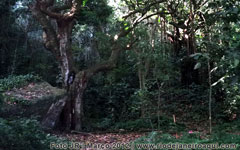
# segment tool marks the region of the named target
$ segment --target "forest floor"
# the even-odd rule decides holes
[[[121,128],[119,132],[104,131],[100,132],[79,132],[75,131],[69,132],[63,132],[55,131],[53,134],[61,138],[65,138],[72,142],[89,143],[107,144],[120,143],[128,143],[133,142],[138,139],[142,137],[146,137],[153,131],[159,134],[163,134],[166,133],[170,134],[173,138],[178,139],[179,139],[183,136],[181,132],[166,131],[156,130],[129,131],[122,129],[121,131]],[[208,135],[208,126],[207,128],[208,123],[207,121],[203,122],[193,122],[189,121],[184,123],[186,127],[185,131],[189,134],[195,133],[199,133],[201,139],[205,139]]]
[[[209,125],[207,114],[203,111],[201,115],[201,119],[195,119],[192,117],[196,114],[192,112],[197,108],[205,108],[205,106],[203,105],[192,106],[191,104],[181,104],[176,101],[176,104],[172,102],[167,105],[172,106],[172,109],[169,108],[162,112],[165,115],[169,117],[170,123],[175,125],[178,124],[184,124],[184,130],[169,130],[171,126],[165,125],[165,129],[157,131],[153,130],[157,133],[162,134],[166,133],[170,135],[175,139],[180,139],[183,137],[182,133],[184,132],[190,135],[190,134],[195,133],[199,134],[199,138],[203,140],[208,139]],[[128,143],[133,142],[138,139],[142,137],[147,136],[153,131],[150,130],[145,132],[143,131],[139,131],[131,132],[126,130],[120,131],[121,129],[117,132],[73,132],[75,131],[69,132],[64,132],[54,131],[53,134],[60,138],[64,138],[72,142],[89,143],[107,144],[120,143]],[[18,101],[12,100],[11,97],[19,99],[23,99],[25,101],[33,101],[37,99],[51,95],[60,95],[65,92],[56,88],[51,87],[48,83],[42,83],[34,84],[36,83],[31,83],[20,88],[15,88],[10,91],[5,92],[5,95],[9,96],[9,99],[6,100],[7,105],[13,106],[18,105]],[[239,128],[239,125],[235,124],[236,125],[229,125],[223,128],[229,128],[229,130],[225,130],[229,133],[233,135],[240,135],[240,132],[234,132],[233,127]],[[213,126],[219,125],[213,121]],[[181,106],[182,107],[176,107],[174,106]],[[234,121],[236,118],[233,118]]]
[[[126,133],[55,133],[55,135],[62,138],[66,138],[70,141],[80,142],[85,143],[99,143],[104,144],[121,143],[127,143],[132,142],[137,139],[148,134],[148,132],[130,132]]]
[[[106,144],[113,143],[126,143],[134,141],[140,137],[148,135],[151,131],[150,129],[148,132],[138,131],[132,132],[122,131],[111,133],[112,132],[90,133],[76,133],[78,132],[73,133],[55,132],[54,134],[59,137],[65,138],[71,141],[81,142],[98,143]],[[59,93],[63,93],[63,91],[57,89],[44,82],[45,83],[41,83],[35,84],[36,83],[31,83],[20,88],[15,88],[10,91],[7,91],[5,94],[9,96],[14,97],[19,99],[23,99],[27,101],[33,101],[42,97],[52,95],[59,95]],[[179,114],[181,115],[176,115],[176,119],[175,117],[177,123],[181,123],[185,125],[187,129],[187,131],[194,132],[200,132],[204,135],[206,135],[207,134],[208,124],[207,120],[199,122],[195,122],[192,120],[186,119],[186,112],[182,112],[182,110],[178,110],[177,109],[178,113],[174,112],[171,112],[171,114]],[[171,132],[171,135],[177,138],[181,137],[181,134]],[[16,105],[15,102],[10,101],[6,102],[10,105]],[[170,116],[172,115],[168,114],[166,115]],[[161,131],[156,131],[159,132],[163,132]],[[189,106],[184,106],[187,107]]]
[[[128,143],[133,142],[137,139],[141,137],[149,135],[152,131],[138,131],[132,132],[128,131],[130,132],[118,132],[120,133],[112,132],[114,133],[108,132],[104,132],[100,133],[94,132],[95,133],[79,132],[73,132],[69,133],[65,132],[54,132],[53,134],[61,138],[65,138],[72,142],[89,143],[109,144],[118,143]],[[204,139],[208,133],[209,132],[205,129],[203,129],[200,127],[194,126],[197,128],[201,129],[201,130],[202,131],[194,130],[190,130],[189,128],[188,132],[189,134],[194,133],[199,133],[201,134],[201,138]],[[171,132],[170,135],[175,138],[178,139],[182,137],[183,135],[179,132],[174,132],[176,133]],[[155,130],[153,131],[161,134],[165,133],[162,131],[158,131]]]

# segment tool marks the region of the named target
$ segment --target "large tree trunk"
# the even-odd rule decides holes
[[[61,70],[64,81],[64,86],[66,87],[68,86],[67,79],[68,81],[68,76],[71,71],[74,71],[71,49],[71,34],[73,25],[73,21],[71,19],[70,21],[64,20],[59,20],[58,22],[57,20],[58,30],[59,48],[61,63]]]
[[[84,115],[83,112],[83,94],[85,89],[86,89],[88,81],[88,79],[86,75],[85,71],[82,71],[78,73],[76,79],[74,83],[71,87],[69,93],[70,91],[71,105],[72,103],[71,114],[72,118],[71,125],[71,129],[73,129],[78,131],[82,129],[82,124]]]
[[[82,128],[84,114],[83,113],[83,94],[85,89],[86,89],[88,81],[85,71],[82,71],[78,73],[74,82],[67,91],[67,100],[60,117],[60,126],[64,128],[66,130],[75,130],[80,131]]]
[[[36,0],[33,4],[29,6],[32,12],[32,14],[39,22],[43,29],[43,41],[46,48],[55,56],[58,61],[60,65],[63,79],[63,84],[66,89],[67,93],[67,98],[60,104],[64,104],[64,108],[59,108],[59,102],[53,105],[47,116],[44,120],[49,120],[49,122],[42,123],[50,128],[54,128],[57,123],[58,117],[61,117],[61,121],[64,126],[68,129],[81,130],[82,126],[83,112],[83,93],[87,86],[88,80],[95,74],[101,71],[111,70],[116,66],[119,55],[122,49],[124,49],[128,46],[119,43],[121,38],[126,36],[129,33],[142,21],[154,15],[157,15],[157,13],[137,19],[131,27],[126,30],[125,27],[121,30],[119,34],[115,35],[111,40],[112,45],[110,48],[112,52],[111,55],[107,61],[98,64],[88,69],[82,71],[78,71],[74,66],[72,53],[71,46],[71,40],[72,30],[74,23],[74,16],[80,12],[81,10],[82,1],[72,0],[64,0],[64,4],[60,5],[55,5],[55,0]],[[76,74],[75,80],[71,83],[68,83],[68,79],[71,72],[75,72]],[[55,22],[58,23],[56,27],[52,24]],[[137,13],[137,11],[130,13],[130,15]],[[62,115],[58,114],[62,110]],[[133,43],[127,44],[131,46]],[[157,4],[156,2],[151,5]],[[162,1],[157,2],[161,3]]]
[[[43,28],[43,40],[45,47],[53,53],[59,62],[63,79],[63,85],[67,92],[67,98],[63,100],[60,100],[63,107],[59,107],[59,102],[55,103],[51,108],[46,118],[42,122],[45,127],[53,128],[56,127],[59,116],[60,116],[60,112],[64,113],[61,116],[61,121],[67,129],[71,129],[80,130],[82,122],[81,119],[83,115],[82,112],[82,97],[84,90],[86,87],[87,82],[81,82],[84,81],[79,74],[70,89],[69,90],[69,86],[68,79],[70,72],[77,72],[74,66],[73,61],[71,46],[71,42],[72,30],[74,23],[73,17],[71,17],[71,14],[63,15],[60,13],[57,15],[48,11],[47,5],[50,9],[50,4],[51,0],[46,0],[44,1],[37,1],[31,8],[33,16],[37,19]],[[57,23],[56,27],[53,26],[53,22]]]

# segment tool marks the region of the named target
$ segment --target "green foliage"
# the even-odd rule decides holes
[[[0,3],[0,21],[1,19],[0,27],[1,31],[0,32],[0,55],[2,56],[0,59],[1,63],[0,68],[0,78],[7,75],[11,69],[13,57],[14,57],[14,52],[17,48],[15,47],[22,46],[24,37],[23,33],[21,32],[16,23],[15,20],[17,16],[12,10],[13,5],[15,4],[16,0],[2,0]]]
[[[3,101],[8,104],[12,105],[13,104],[14,105],[19,104],[24,106],[29,105],[33,102],[31,101],[29,101],[22,98],[18,98],[11,96],[9,96],[5,94],[3,94]]]
[[[42,80],[46,81],[52,85],[55,86],[57,85],[56,80],[57,80],[57,76],[60,74],[60,70],[59,65],[52,54],[45,50],[41,47],[39,49],[39,46],[37,50],[37,48],[33,50],[32,55],[29,60],[29,58],[24,59],[26,61],[24,62],[17,67],[20,69],[15,71],[20,72],[19,74],[26,74],[30,72],[34,74],[37,74]],[[27,65],[25,64],[29,61],[31,61],[31,64],[26,67]],[[32,41],[32,43],[33,45],[37,43],[39,41]],[[23,59],[24,57],[19,57]],[[26,50],[25,53],[28,53]],[[20,60],[19,62],[21,62]]]
[[[56,137],[52,136],[49,134],[44,133],[36,120],[28,119],[9,120],[5,120],[1,118],[0,119],[0,142],[1,148],[11,150],[27,150],[25,149],[32,150],[48,150],[50,145],[50,142],[65,142],[67,141],[63,139],[59,139]]]
[[[114,124],[114,122],[119,121],[119,120],[128,118],[132,115],[128,113],[128,109],[127,111],[128,103],[128,99],[131,94],[135,90],[128,83],[127,84],[128,80],[124,81],[125,80],[120,80],[117,78],[113,79],[112,77],[108,76],[108,78],[105,76],[99,75],[96,81],[91,81],[91,82],[89,86],[92,87],[87,89],[83,97],[90,100],[86,102],[85,108],[87,108],[84,110],[89,110],[91,109],[93,111],[86,111],[85,115],[90,119],[96,119],[100,122],[97,123],[93,122],[93,128],[97,127],[103,127],[107,130],[108,126]]]
[[[17,76],[13,75],[7,77],[9,78],[0,79],[0,91],[4,91],[9,90],[13,88],[17,88],[25,85],[29,83],[30,82],[36,82],[41,80],[42,79],[38,76],[32,75],[33,74],[28,74],[26,75],[21,75]]]
[[[156,94],[157,94],[155,90],[153,91],[152,92],[150,88],[148,89],[139,89],[135,90],[135,92],[130,96],[129,101],[127,101],[129,117],[129,119],[136,119],[140,117],[141,115],[146,117],[150,117],[152,114],[156,114],[157,107],[156,102]]]
[[[96,130],[105,130],[105,131],[110,129],[114,122],[115,121],[111,118],[109,118],[105,117],[107,118],[93,119],[87,121],[90,121],[86,123],[88,124],[84,125],[87,127],[85,127],[87,131]]]
[[[239,119],[234,121],[228,122],[226,122],[219,124],[218,123],[214,129],[214,133],[215,131],[216,133],[220,131],[225,132],[233,133],[237,133],[240,132],[240,127],[239,125],[240,121]]]
[[[86,6],[88,9],[83,10],[80,14],[80,16],[77,16],[77,20],[79,24],[86,24],[91,25],[98,26],[107,22],[107,18],[111,15],[112,11],[112,9],[107,5],[107,1],[105,0],[100,1],[94,0],[87,0],[83,1],[83,5],[87,5]]]
[[[239,115],[240,113],[239,109],[240,107],[240,85],[239,83],[235,83],[230,86],[225,86],[224,90],[226,93],[225,97],[226,97],[225,101],[224,102],[225,106],[224,104],[224,113],[231,118],[231,116],[235,114],[235,115]]]
[[[88,0],[84,0],[83,2],[83,6],[86,6],[86,4]]]
[[[0,55],[2,56],[0,59],[1,63],[0,68],[0,78],[6,77],[10,74],[21,74],[36,73],[51,84],[55,84],[56,76],[58,73],[58,69],[55,61],[50,53],[44,49],[42,42],[39,42],[41,36],[41,32],[39,29],[39,25],[33,19],[29,13],[28,6],[34,1],[22,0],[24,1],[10,0],[4,0],[0,2],[0,13],[1,11],[0,20],[1,20],[0,27],[1,29],[5,29],[0,31]]]
[[[72,47],[74,59],[79,71],[107,59],[111,56],[112,39],[119,31],[120,26],[127,30],[142,16],[150,15],[151,13],[162,12],[157,18],[151,17],[142,22],[127,36],[119,40],[118,46],[124,50],[127,44],[131,45],[131,50],[126,51],[119,56],[118,68],[107,74],[103,73],[94,77],[90,82],[84,96],[84,107],[86,120],[92,120],[86,128],[102,129],[106,130],[110,128],[117,129],[123,128],[127,130],[156,129],[176,131],[182,129],[175,125],[171,119],[155,116],[160,112],[170,116],[174,114],[182,117],[182,121],[196,121],[208,118],[207,110],[208,90],[209,86],[207,86],[208,78],[206,59],[210,59],[213,93],[213,117],[239,115],[240,101],[240,66],[239,51],[240,45],[239,2],[224,0],[202,2],[178,1],[172,1],[160,3],[154,0],[124,0],[125,4],[121,13],[132,13],[126,20],[116,21],[112,15],[113,9],[107,5],[107,0],[83,0],[80,16],[75,16],[77,23],[72,33],[77,35]],[[56,61],[52,55],[39,45],[39,39],[34,40],[32,34],[37,36],[38,25],[30,28],[16,24],[16,20],[21,20],[20,11],[11,11],[16,0],[1,0],[0,5],[0,29],[5,29],[0,31],[0,64],[0,76],[5,77],[9,74],[24,74],[30,72],[37,73],[45,80],[51,83],[55,83],[56,76],[60,72]],[[39,80],[39,78],[29,74],[24,76],[10,76],[4,79],[0,79],[0,92],[25,85],[29,82]],[[202,142],[197,133],[183,136],[183,141],[194,142]],[[180,85],[185,74],[187,81],[193,79],[192,72],[198,73],[199,83],[186,82],[185,86]],[[164,141],[169,142],[174,139],[166,133],[158,137]],[[4,96],[9,102],[16,103],[27,102]],[[29,14],[25,13],[25,22],[32,24]],[[195,54],[188,56],[192,46],[196,46]],[[91,57],[92,63],[87,64],[84,57]],[[191,5],[193,5],[194,18],[189,14]],[[156,139],[157,134],[152,133],[149,140]],[[56,5],[62,5],[64,1],[58,0]],[[62,78],[59,74],[58,82],[62,82]],[[139,86],[139,80],[143,81],[143,85]],[[0,100],[5,99],[0,93]],[[182,67],[180,60],[184,60]],[[190,38],[192,30],[194,35]],[[141,80],[140,73],[144,76]],[[191,26],[192,18],[194,22]],[[94,48],[95,56],[92,52]],[[216,136],[222,136],[222,133]]]
[[[0,112],[2,107],[4,97],[1,91],[0,92],[1,92],[0,95]]]
[[[213,84],[214,88],[213,88],[216,101],[220,102],[219,107],[218,115],[222,114],[226,118],[231,119],[233,115],[239,114],[239,80],[239,57],[240,55],[238,51],[240,43],[239,42],[239,36],[237,33],[240,27],[238,23],[234,22],[229,22],[228,19],[219,21],[217,26],[213,27],[214,35],[213,42],[206,44],[209,48],[213,49],[209,56],[215,61],[214,65],[214,69],[212,69],[213,79],[214,83]],[[213,43],[219,42],[219,38],[222,42],[213,48]],[[232,5],[231,7],[227,8],[226,7],[227,11],[231,11],[234,9]],[[220,33],[217,32],[220,30],[224,31]]]
[[[89,84],[89,88],[87,88],[84,94],[84,99],[88,99],[85,104],[85,115],[88,119],[86,120],[92,120],[92,122],[88,122],[87,128],[97,129],[101,128],[102,129],[109,129],[108,127],[113,125],[117,122],[122,120],[133,119],[137,118],[132,116],[134,115],[129,111],[129,105],[131,102],[131,96],[137,88],[137,77],[134,78],[135,74],[133,71],[132,62],[125,60],[125,56],[121,56],[119,64],[117,68],[107,74],[104,73],[96,75],[94,79],[90,80]],[[87,111],[91,109],[93,111]]]

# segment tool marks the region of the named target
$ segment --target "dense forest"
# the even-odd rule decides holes
[[[0,7],[0,150],[37,150],[60,149],[186,149],[240,149],[240,143],[240,1],[236,0],[0,0]]]

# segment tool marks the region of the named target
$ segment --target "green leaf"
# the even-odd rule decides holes
[[[86,6],[86,4],[88,0],[84,0],[83,2],[83,6]]]
[[[201,55],[205,58],[210,59],[209,54],[208,53],[204,53]]]
[[[201,67],[201,63],[199,62],[194,66],[194,70],[199,69]]]
[[[234,62],[234,66],[232,67],[236,68],[239,64],[239,59],[236,59],[235,57]]]
[[[198,60],[200,56],[204,55],[201,53],[194,53],[196,54],[191,54],[190,57],[195,58],[193,59]]]

